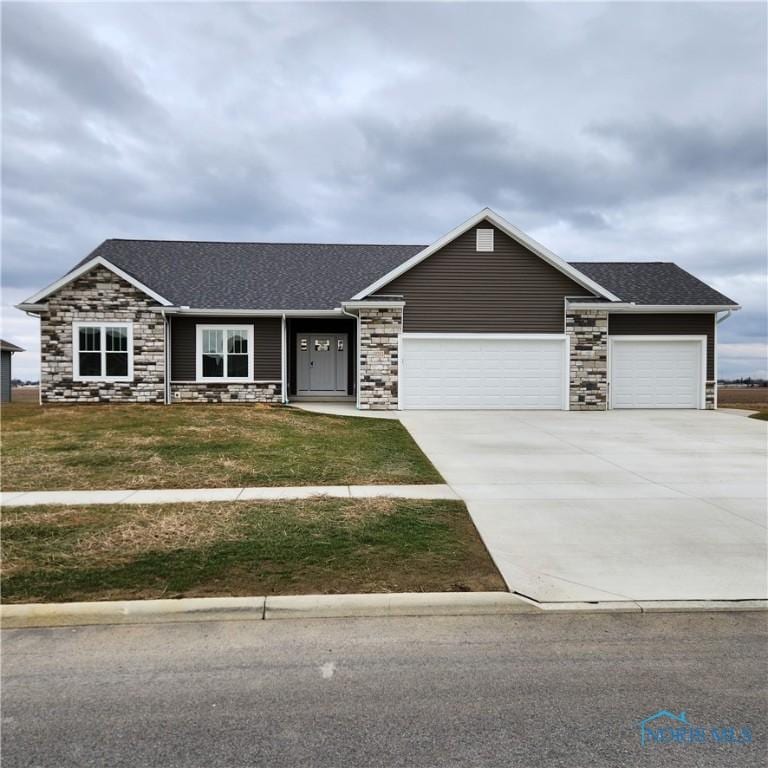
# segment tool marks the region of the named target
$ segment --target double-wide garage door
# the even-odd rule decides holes
[[[408,409],[564,409],[567,393],[567,377],[566,342],[564,336],[551,338],[459,337],[443,338],[405,336],[401,341],[400,396],[402,407]]]

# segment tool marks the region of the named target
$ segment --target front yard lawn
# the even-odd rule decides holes
[[[121,405],[41,406],[30,403],[12,403],[2,407],[2,491],[228,487],[357,484],[407,484],[442,483],[442,478],[397,420],[320,415],[290,408],[252,405]]]
[[[361,592],[502,590],[506,589],[461,502],[381,499],[313,499],[297,502],[253,502],[181,504],[162,506],[21,507],[5,509],[2,525],[3,557],[2,592],[5,603],[208,596]]]

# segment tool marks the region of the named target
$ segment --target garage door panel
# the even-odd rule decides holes
[[[560,409],[564,407],[564,380],[565,374],[564,339],[459,339],[455,338],[429,339],[404,337],[402,341],[401,380],[401,395],[404,408],[485,409]]]
[[[698,408],[701,388],[701,342],[694,340],[629,340],[618,338],[611,339],[611,403],[613,408]]]

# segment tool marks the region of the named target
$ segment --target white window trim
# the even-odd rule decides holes
[[[608,336],[607,363],[608,409],[614,410],[612,381],[613,377],[613,350],[616,343],[647,342],[699,342],[700,346],[699,375],[699,381],[697,409],[703,411],[706,407],[707,356],[707,335],[662,334],[652,335],[618,335]]]
[[[253,325],[221,324],[196,324],[196,383],[202,383],[253,382],[254,357],[253,338]],[[204,330],[216,330],[245,332],[248,345],[248,372],[246,377],[207,377],[203,376],[202,355],[202,336]],[[225,351],[225,367],[227,356]]]
[[[133,342],[133,324],[129,321],[76,321],[72,323],[73,375],[73,381],[84,382],[132,382],[134,377],[133,362],[134,353]],[[100,346],[101,370],[106,372],[106,343],[105,328],[125,328],[127,332],[128,350],[128,374],[124,376],[109,376],[105,375],[95,376],[81,376],[79,371],[80,363],[79,332],[81,327],[100,328],[101,338]]]

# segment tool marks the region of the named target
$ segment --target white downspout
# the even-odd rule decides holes
[[[716,318],[716,324],[718,325],[722,322],[729,318],[732,314],[732,309],[731,311],[730,309],[725,312],[723,316],[719,318]]]
[[[287,328],[286,319],[286,314],[283,312],[281,323],[281,386],[282,404],[288,404],[287,369],[287,347],[286,332]]]
[[[163,320],[164,328],[164,404],[169,405],[171,400],[170,385],[170,367],[171,363],[170,342],[170,323],[164,308],[160,309]]]
[[[732,310],[727,310],[722,317],[715,316],[714,337],[714,395],[713,404],[716,410],[718,406],[718,377],[719,372],[718,367],[718,351],[717,326],[732,315]]]
[[[38,388],[38,405],[42,405],[42,389],[43,385],[42,380],[42,332],[41,317],[39,314],[35,314],[25,310],[25,314],[30,317],[35,317],[40,322],[39,327],[40,348],[41,352],[39,361],[38,378],[39,383]]]
[[[347,311],[342,306],[341,310],[342,313],[356,320],[356,368],[355,385],[356,409],[360,410],[360,353],[361,355],[360,342],[361,335],[360,328],[360,319],[359,314],[356,315]]]

